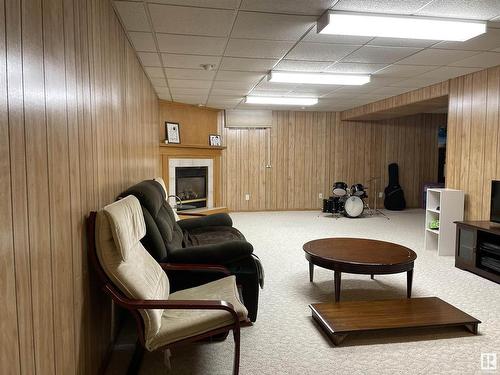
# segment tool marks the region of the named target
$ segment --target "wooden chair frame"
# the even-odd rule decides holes
[[[95,239],[96,212],[91,212],[87,220],[87,229],[88,251],[89,260],[98,276],[100,286],[103,291],[109,295],[116,304],[129,311],[135,319],[139,342],[145,348],[144,333],[144,325],[142,317],[138,310],[143,309],[158,309],[209,310],[221,310],[229,312],[234,322],[229,325],[187,338],[176,341],[156,349],[157,350],[164,350],[184,344],[197,341],[217,335],[227,333],[232,330],[235,344],[233,364],[233,375],[239,375],[240,349],[240,326],[252,325],[248,319],[241,322],[232,304],[226,301],[218,300],[136,300],[128,298],[117,288],[113,284],[104,271],[97,257]],[[170,270],[182,271],[183,270],[197,270],[218,271],[225,275],[231,274],[226,267],[219,265],[189,264],[177,264],[159,263],[165,271]]]

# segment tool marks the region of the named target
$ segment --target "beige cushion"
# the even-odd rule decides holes
[[[162,187],[164,191],[166,198],[167,203],[170,204],[168,198],[168,194],[165,183],[162,177],[157,177],[153,179],[155,180],[153,181],[159,182]],[[174,216],[176,221],[179,221],[180,219],[175,209],[173,209]]]
[[[170,343],[215,329],[229,325],[233,322],[232,315],[228,312],[221,310],[173,310],[165,309],[162,316],[161,328],[158,333],[148,341],[148,349],[152,350]],[[175,292],[170,295],[170,300],[221,300],[229,302],[233,305],[241,320],[245,320],[248,314],[244,305],[240,302],[236,285],[235,276],[229,276],[218,280],[196,287]]]
[[[105,207],[97,213],[96,230],[96,249],[99,260],[106,274],[112,281],[128,298],[143,300],[165,300],[169,298],[169,281],[164,271],[145,249],[140,242],[145,233],[145,226],[143,214],[139,201],[131,195]],[[146,338],[155,336],[161,328],[163,309],[139,310],[144,320]]]

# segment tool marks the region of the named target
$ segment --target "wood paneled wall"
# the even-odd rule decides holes
[[[500,66],[467,75],[450,80],[450,96],[448,128],[446,182],[447,187],[463,190],[466,195],[465,206],[465,215],[468,220],[489,220],[490,214],[491,180],[500,178],[500,121],[499,117],[500,95]]]
[[[161,143],[166,139],[165,128],[165,122],[176,122],[180,124],[180,139],[182,144],[207,146],[209,143],[209,134],[218,134],[219,114],[220,110],[207,107],[200,107],[192,105],[174,102],[164,101],[160,101],[160,120],[159,139]]]
[[[269,129],[223,129],[223,135],[227,149],[223,154],[223,202],[230,210],[275,210],[316,209],[323,206],[319,194],[329,197],[333,181],[344,181],[350,184],[361,183],[370,188],[369,197],[372,206],[376,197],[374,181],[370,182],[371,177],[380,177],[377,190],[382,192],[387,183],[387,164],[397,162],[400,166],[400,182],[405,191],[408,207],[420,206],[422,183],[437,180],[437,165],[438,149],[437,138],[438,128],[446,124],[446,114],[424,114],[377,122],[363,122],[341,121],[341,113],[277,111],[273,114],[273,127]],[[250,194],[250,200],[245,200],[245,194]],[[380,208],[383,202],[380,198],[377,203]]]
[[[117,193],[132,183],[158,173],[158,105],[157,98],[122,30],[108,0],[0,0],[0,175],[0,235],[1,243],[0,281],[2,313],[0,319],[0,374],[96,374],[110,340],[110,302],[93,285],[93,272],[87,269],[84,227],[84,217],[90,211],[113,201]]]
[[[439,107],[444,103],[438,99],[448,95],[449,91],[449,81],[447,80],[442,82],[411,91],[354,108],[342,112],[341,116],[342,120],[355,120],[378,119],[390,118],[400,116],[422,113],[433,108],[432,100],[437,98]],[[391,115],[391,112],[396,113],[396,115]],[[422,103],[422,105],[417,104]]]

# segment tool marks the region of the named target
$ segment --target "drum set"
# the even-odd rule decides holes
[[[360,217],[363,213],[365,209],[369,209],[367,202],[368,195],[367,192],[367,188],[360,184],[355,184],[350,187],[344,182],[334,182],[332,191],[333,195],[323,201],[323,213],[331,213],[338,216],[342,215],[349,218],[353,218]]]

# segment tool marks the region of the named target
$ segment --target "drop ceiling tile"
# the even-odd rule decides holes
[[[235,39],[231,38],[228,44],[225,52],[225,56],[256,58],[280,58],[293,46],[294,42],[278,41],[257,40],[247,39]]]
[[[159,98],[165,100],[171,100],[171,95],[169,90],[165,87],[155,87],[155,90]]]
[[[170,95],[168,94],[159,93],[158,96],[159,99],[161,100],[172,101],[172,99]]]
[[[345,73],[368,74],[375,72],[387,66],[387,64],[363,63],[348,63],[338,62],[326,69],[327,72],[341,73]]]
[[[370,41],[373,37],[361,36],[335,35],[325,34],[318,34],[315,26],[313,29],[309,31],[307,35],[304,37],[303,41],[310,42],[337,44],[362,45]]]
[[[464,42],[460,42],[444,41],[437,44],[432,48],[446,49],[467,50],[488,51],[496,48],[500,48],[500,29],[488,28],[487,33],[478,36],[474,38],[468,40]]]
[[[441,78],[441,81],[460,76],[468,74],[481,69],[482,68],[458,67],[445,66],[428,72],[418,76],[415,78],[424,79]]]
[[[162,68],[160,67],[144,67],[144,69],[147,75],[151,78],[164,78],[164,73]]]
[[[298,14],[316,15],[318,16],[322,14],[325,10],[329,8],[334,1],[330,0],[311,0],[307,1],[299,0],[243,0],[240,9],[245,10],[262,12],[275,13]]]
[[[359,96],[361,94],[355,94],[351,92],[347,92],[339,89],[335,90],[334,90],[321,97],[324,98],[328,98],[345,99],[352,98],[357,95]]]
[[[257,90],[282,91],[290,91],[297,87],[297,84],[293,83],[284,83],[270,82],[265,79],[264,80],[260,82],[256,88]]]
[[[230,103],[237,104],[242,100],[245,98],[242,96],[226,96],[210,95],[208,102],[213,102]]]
[[[167,84],[165,79],[163,78],[150,78],[151,83],[156,87],[167,87]]]
[[[170,53],[204,55],[213,55],[217,56],[223,53],[227,38],[215,37],[181,35],[165,34],[157,33],[157,38],[160,51]]]
[[[157,32],[165,33],[186,34],[209,36],[224,37],[229,34],[236,12],[232,10],[213,9],[155,4],[148,4],[153,25],[153,29]]]
[[[273,68],[273,66],[277,63],[278,59],[263,59],[241,58],[227,57],[223,57],[221,62],[220,69],[223,70],[253,71],[260,72],[266,72]]]
[[[333,10],[340,10],[358,12],[392,13],[395,14],[412,14],[430,1],[428,0],[382,0],[340,0],[333,8]]]
[[[273,70],[290,71],[313,72],[320,72],[325,71],[327,67],[332,64],[329,62],[311,61],[291,60],[286,59],[281,61]]]
[[[370,94],[377,95],[386,96],[384,95],[390,96],[399,95],[413,90],[413,88],[411,87],[401,87],[388,86],[380,88],[374,90],[370,92]]]
[[[291,91],[286,89],[282,90],[266,90],[256,89],[251,92],[251,95],[258,96],[284,96]]]
[[[213,89],[218,89],[235,90],[233,89],[239,90],[243,90],[247,91],[251,89],[254,85],[254,83],[250,82],[228,81],[214,81],[213,85]]]
[[[211,1],[203,0],[154,0],[155,3],[159,3],[163,4],[174,5],[190,6],[208,8],[233,9],[237,8],[238,4],[239,4],[240,0],[209,0]]]
[[[316,20],[316,17],[262,13],[239,11],[231,36],[235,38],[245,38],[290,41],[296,41],[311,27]]]
[[[212,95],[219,96],[246,96],[249,91],[249,89],[214,89],[216,88],[212,89],[210,94]]]
[[[240,81],[257,83],[265,75],[261,73],[238,71],[219,71],[217,75],[216,79],[220,81]]]
[[[207,64],[213,64],[216,69],[219,65],[221,57],[217,56],[195,55],[177,54],[173,54],[164,53],[162,56],[163,62],[165,67],[181,68],[196,69],[203,69],[200,65]]]
[[[379,71],[375,75],[378,77],[399,77],[406,78],[413,77],[426,72],[436,69],[436,66],[414,65],[391,65]]]
[[[318,97],[324,95],[328,94],[327,93],[332,91],[332,86],[320,88],[309,88],[300,86],[295,89],[296,90],[291,91],[284,96],[288,96],[293,97],[293,96],[300,97]]]
[[[212,86],[212,81],[204,80],[194,80],[174,79],[170,79],[169,77],[169,86],[172,88],[197,88],[201,89],[204,88],[208,89]]]
[[[169,68],[165,68],[165,72],[169,80],[172,79],[201,80],[212,80],[215,75],[215,71],[210,71],[191,69]]]
[[[286,57],[288,59],[314,61],[327,61],[334,62],[343,58],[360,47],[356,45],[329,44],[323,43],[303,42],[299,42],[290,52]]]
[[[205,104],[207,100],[207,96],[185,95],[172,95],[173,101],[188,104],[195,104],[193,105],[201,104]]]
[[[151,31],[150,27],[146,13],[143,3],[139,2],[115,1],[114,5],[124,25],[124,28],[129,31]]]
[[[500,15],[500,3],[496,0],[434,0],[420,10],[415,14],[420,15],[442,17],[448,17],[469,19],[486,20],[493,18]]]
[[[439,42],[435,40],[409,39],[403,38],[392,38],[376,37],[371,40],[368,44],[369,45],[384,46],[405,47],[426,48],[430,46],[434,45]]]
[[[171,88],[171,92],[172,96],[176,97],[177,96],[191,95],[196,96],[207,96],[209,91],[209,89],[204,89],[184,88]]]
[[[389,47],[367,46],[363,46],[342,60],[342,62],[351,62],[374,63],[393,63],[401,59],[406,57],[419,51],[420,49],[416,48],[404,47]]]
[[[451,66],[464,67],[469,67],[486,68],[498,65],[500,65],[500,53],[496,52],[483,52],[478,54],[462,60],[460,60],[450,64]]]
[[[415,77],[411,78],[394,83],[389,86],[404,87],[412,87],[419,88],[431,85],[437,83],[441,82],[445,79],[434,77],[430,77],[424,78],[420,76]]]
[[[149,52],[137,52],[137,54],[143,66],[148,67],[161,67],[161,62],[158,54],[157,53]]]
[[[474,51],[451,50],[437,49],[432,49],[426,49],[415,54],[402,60],[397,62],[397,64],[412,65],[433,65],[437,66],[450,64],[451,63],[471,56],[478,53]]]
[[[136,51],[153,52],[157,52],[156,45],[152,33],[138,32],[128,32],[129,38],[133,46]]]
[[[209,107],[223,109],[232,109],[238,105],[242,100],[243,99],[226,100],[212,99],[212,97],[210,97],[207,102],[207,106]]]

